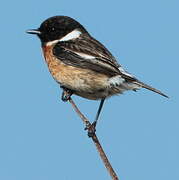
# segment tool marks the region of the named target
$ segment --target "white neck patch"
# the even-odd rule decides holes
[[[52,40],[54,41],[50,41],[46,43],[46,46],[50,46],[55,44],[59,42],[61,40]]]
[[[58,41],[68,41],[74,39],[79,38],[79,37],[82,33],[82,32],[76,29],[77,30],[74,30],[63,37]]]
[[[46,42],[46,46],[50,46],[59,42],[72,40],[73,39],[79,38],[82,33],[82,32],[76,29],[66,35],[60,39],[54,40],[47,43]]]

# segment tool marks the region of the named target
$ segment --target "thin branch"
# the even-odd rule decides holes
[[[110,175],[113,180],[119,180],[119,178],[118,178],[116,173],[115,172],[108,159],[101,145],[97,136],[96,135],[95,133],[92,137],[92,139],[96,147],[103,162],[106,168]],[[70,97],[69,101],[73,107],[76,112],[82,120],[83,122],[86,126],[87,127],[89,127],[91,124],[85,116],[81,113],[79,109],[71,98]]]

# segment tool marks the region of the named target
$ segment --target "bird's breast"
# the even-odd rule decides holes
[[[70,89],[75,91],[77,95],[85,97],[86,96],[84,95],[89,96],[85,98],[94,99],[98,99],[95,95],[99,96],[101,92],[101,96],[102,94],[102,90],[106,91],[106,89],[108,85],[108,79],[109,77],[107,75],[96,72],[89,69],[86,69],[72,66],[64,64],[60,59],[54,56],[53,53],[53,47],[44,46],[43,49],[44,56],[50,72],[55,80],[63,86]],[[99,95],[96,94],[98,91]],[[94,98],[92,97],[95,96]],[[103,97],[98,97],[101,98]]]

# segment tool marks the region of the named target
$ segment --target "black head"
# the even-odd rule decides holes
[[[49,18],[42,23],[38,29],[36,29],[28,30],[27,33],[34,34],[36,34],[40,39],[42,43],[46,43],[51,41],[59,39],[63,37],[69,33],[76,29],[80,30],[83,33],[87,33],[87,32],[83,26],[75,20],[69,17],[65,16],[55,16],[50,18]]]

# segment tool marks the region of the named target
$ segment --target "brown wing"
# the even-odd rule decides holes
[[[79,38],[74,40],[66,41],[61,41],[56,44],[53,50],[53,54],[62,61],[66,64],[77,67],[91,69],[91,70],[106,74],[110,76],[120,75],[128,81],[135,81],[136,79],[135,77],[123,70],[123,68],[118,64],[116,60],[112,55],[101,43],[90,36],[88,35],[83,35]]]
[[[143,83],[127,72],[118,64],[116,60],[108,50],[99,42],[93,38],[88,35],[83,35],[83,36],[77,39],[69,41],[60,42],[56,44],[53,50],[54,55],[66,64],[77,67],[90,69],[94,71],[106,74],[110,76],[121,75],[127,82],[131,82],[138,85],[140,87],[142,87],[148,89],[157,93],[163,96],[168,97],[168,96],[164,94],[160,91],[148,85]]]
[[[114,57],[105,47],[105,46],[95,39],[89,35],[82,35],[82,36],[74,41],[71,42],[74,42],[69,44],[74,47],[70,47],[73,49],[73,48],[78,52],[82,52],[89,55],[93,56],[100,59],[101,58],[102,58],[104,62],[105,59],[105,62],[111,64],[111,65],[116,67],[116,68],[120,67],[120,66]]]

